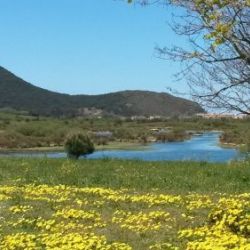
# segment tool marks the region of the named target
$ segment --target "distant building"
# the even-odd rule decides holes
[[[103,138],[110,138],[114,135],[113,134],[111,131],[96,131],[98,132],[94,132],[94,134],[96,137]]]
[[[231,114],[223,113],[225,114],[211,113],[199,113],[197,114],[196,115],[196,116],[201,117],[207,119],[220,119],[224,118],[239,119],[243,119],[247,116],[243,114]]]
[[[153,115],[155,116],[148,116],[150,117],[147,119],[152,120],[162,119],[162,117],[158,115]]]
[[[133,120],[156,120],[163,119],[164,117],[159,115],[155,115],[147,116],[139,115],[137,116],[132,116],[130,117],[132,121]]]
[[[92,117],[90,116],[97,117],[102,117],[103,113],[103,110],[99,109],[98,109],[94,107],[86,108],[88,107],[82,107],[84,108],[79,108],[78,111],[78,115],[81,116],[88,116]]]
[[[148,118],[145,116],[133,116],[129,118],[134,121],[141,120],[145,120]]]

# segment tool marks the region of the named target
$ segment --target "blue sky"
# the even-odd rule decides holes
[[[178,64],[159,59],[154,56],[154,46],[171,46],[175,44],[184,44],[183,38],[177,37],[166,24],[171,18],[171,10],[158,6],[145,7],[130,5],[122,1],[104,0],[0,0],[0,64],[22,78],[38,86],[55,91],[73,94],[97,94],[129,89],[144,89],[162,92],[167,91],[166,86],[182,91],[186,89],[182,84],[174,82],[173,74],[178,70]]]

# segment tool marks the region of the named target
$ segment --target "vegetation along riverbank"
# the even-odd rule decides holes
[[[111,160],[81,160],[77,161],[45,159],[11,159],[1,158],[0,163],[0,233],[0,249],[91,249],[142,250],[149,249],[153,250],[164,249],[249,249],[250,245],[249,237],[250,231],[249,223],[250,191],[250,162],[233,162],[229,164],[217,164],[186,162],[150,162]]]
[[[194,133],[205,131],[218,130],[223,131],[221,138],[221,143],[228,145],[241,146],[248,150],[250,140],[249,119],[236,120],[232,119],[205,119],[196,117],[190,118],[176,118],[145,120],[139,120],[111,118],[105,118],[99,119],[95,118],[55,118],[32,116],[18,112],[0,112],[0,150],[17,150],[54,151],[63,150],[63,146],[67,135],[74,132],[81,132],[89,135],[94,142],[97,149],[120,149],[137,148],[150,142],[159,141],[167,142],[168,141],[181,141],[189,138]]]

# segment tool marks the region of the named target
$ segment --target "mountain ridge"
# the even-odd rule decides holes
[[[127,90],[97,95],[74,95],[59,93],[41,88],[33,85],[0,66],[0,108],[12,108],[18,110],[26,111],[32,114],[50,116],[73,116],[84,115],[93,113],[97,115],[130,116],[162,116],[185,115],[191,115],[204,112],[200,105],[192,101],[178,97],[162,92],[160,93],[151,91],[137,90]]]

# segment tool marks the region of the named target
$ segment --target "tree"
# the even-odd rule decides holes
[[[93,144],[89,137],[80,133],[75,134],[71,135],[67,138],[67,139],[65,143],[65,149],[67,153],[69,158],[73,158],[77,159],[82,155],[86,156],[85,155],[93,153],[95,149]]]
[[[210,108],[229,111],[235,111],[250,115],[250,0],[163,0],[155,1],[139,0],[141,4],[161,3],[161,4],[177,6],[183,10],[183,15],[179,16],[174,16],[174,20],[172,26],[173,31],[179,35],[187,37],[192,49],[188,49],[180,47],[166,48],[158,48],[159,56],[172,60],[179,61],[184,65],[184,69],[178,75],[186,78],[193,97],[202,104]]]

